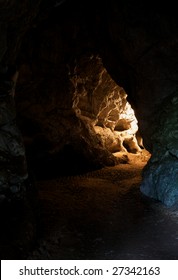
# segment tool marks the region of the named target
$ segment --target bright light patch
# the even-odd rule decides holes
[[[124,109],[123,113],[121,113],[120,118],[123,119],[128,120],[130,123],[130,128],[127,130],[128,134],[135,134],[138,130],[138,122],[135,116],[135,115],[134,111],[129,103],[130,102],[127,102]]]

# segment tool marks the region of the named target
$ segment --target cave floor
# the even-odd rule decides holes
[[[139,188],[141,180],[141,172],[149,156],[146,151],[141,154],[129,155],[129,164],[121,164],[114,167],[108,167],[79,176],[66,177],[45,181],[40,180],[37,184],[39,191],[41,218],[41,229],[38,240],[35,245],[35,248],[28,254],[27,259],[91,259],[178,259],[178,210],[168,209],[160,203],[147,198],[141,194]]]

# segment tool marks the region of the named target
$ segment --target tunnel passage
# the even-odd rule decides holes
[[[82,2],[67,1],[52,13],[45,22],[40,22],[39,27],[33,30],[36,35],[35,39],[39,47],[29,56],[32,66],[34,61],[33,54],[38,58],[38,63],[45,74],[45,68],[49,67],[52,75],[56,77],[55,83],[60,88],[63,84],[61,105],[66,100],[65,108],[71,106],[67,94],[73,96],[75,86],[71,77],[70,82],[66,77],[70,70],[71,75],[75,74],[74,68],[82,55],[99,53],[105,67],[115,82],[123,87],[128,95],[128,99],[134,107],[145,146],[152,154],[152,158],[144,173],[141,191],[145,194],[161,201],[168,206],[176,204],[177,196],[177,127],[176,123],[177,115],[177,59],[177,19],[173,7],[168,9],[164,4],[161,9],[148,3],[139,2],[134,6],[131,0],[119,3],[113,0],[104,2],[102,6],[94,1],[87,1],[85,8]],[[89,161],[95,162],[96,166],[115,164],[115,159],[108,153],[100,150],[97,140],[91,139],[90,135],[82,139],[81,146],[90,151]],[[85,124],[80,119],[79,124],[82,132],[87,135]],[[56,74],[59,65],[63,71]],[[98,147],[94,151],[88,147],[92,146]],[[90,127],[86,129],[92,133]],[[54,147],[58,149],[59,143]],[[68,91],[64,91],[67,85]],[[167,114],[162,113],[166,109]],[[34,75],[38,76],[37,70]],[[166,102],[171,105],[166,106]],[[169,172],[164,172],[168,168]],[[31,49],[28,44],[26,46]]]
[[[18,91],[16,99],[19,118],[19,126],[26,130],[21,122],[27,104],[29,99],[33,99],[33,108],[25,120],[31,125],[36,127],[38,136],[33,143],[39,157],[43,157],[45,149],[50,151],[51,160],[49,162],[45,156],[42,161],[46,166],[51,165],[53,159],[59,158],[64,159],[63,169],[70,166],[70,170],[79,168],[73,158],[78,158],[78,165],[85,169],[83,162],[88,162],[87,169],[116,164],[117,160],[105,149],[96,136],[92,128],[86,120],[79,118],[73,108],[75,87],[78,86],[77,92],[85,95],[81,81],[75,84],[75,67],[79,67],[81,60],[89,59],[91,55],[102,57],[102,62],[114,81],[125,89],[128,95],[128,99],[134,107],[145,146],[152,154],[152,158],[144,174],[145,178],[144,185],[141,189],[144,193],[169,205],[176,203],[177,175],[177,160],[172,158],[169,146],[170,140],[176,151],[176,142],[169,138],[176,135],[176,126],[169,125],[168,132],[163,139],[161,128],[162,109],[167,99],[170,103],[172,98],[176,97],[177,87],[174,77],[176,73],[175,63],[167,63],[175,58],[174,45],[175,22],[168,24],[168,29],[159,31],[163,22],[169,20],[169,15],[160,14],[160,23],[156,16],[154,28],[149,18],[154,18],[154,9],[148,9],[145,13],[145,7],[130,7],[128,3],[120,7],[113,1],[107,5],[107,12],[105,5],[100,9],[92,9],[92,5],[88,4],[91,13],[89,17],[82,11],[83,5],[79,8],[66,1],[65,5],[61,5],[44,19],[40,20],[36,26],[27,33],[24,39],[18,59],[20,62],[22,75],[19,79]],[[160,176],[159,171],[164,157],[168,164],[175,165],[168,177],[164,170]],[[92,93],[98,81],[94,81],[90,89],[86,88],[89,106],[92,101]],[[26,143],[31,141],[31,135],[26,135]],[[97,70],[97,62],[93,67],[93,75]],[[128,148],[128,141],[124,141],[124,146]],[[166,39],[169,33],[171,44]],[[36,118],[35,125],[30,119]],[[157,170],[152,178],[153,169]],[[68,129],[72,123],[73,130]],[[83,134],[82,138],[75,135]],[[28,144],[29,150],[28,154],[32,153]],[[172,187],[167,186],[172,181]],[[50,137],[54,140],[51,144]],[[81,62],[81,68],[85,63]],[[58,166],[54,163],[54,169]],[[102,128],[99,127],[100,135]],[[170,118],[170,122],[175,121]],[[38,124],[43,122],[43,126]],[[165,191],[160,191],[163,187]],[[171,176],[175,177],[174,181]]]
[[[26,72],[30,72],[29,65],[22,65],[20,71],[19,79],[16,94],[18,118],[19,126],[23,135],[28,160],[38,177],[38,172],[42,174],[60,176],[60,174],[73,174],[82,172],[97,167],[117,164],[121,160],[127,162],[127,152],[135,154],[141,152],[144,147],[141,143],[142,139],[138,132],[138,123],[133,110],[127,100],[127,95],[123,88],[117,85],[104,67],[101,58],[97,55],[82,55],[74,64],[68,65],[68,72],[65,77],[70,87],[70,96],[64,98],[56,84],[56,77],[47,77],[45,93],[42,88],[43,84],[37,85],[34,93],[34,87],[28,89],[28,85],[33,82],[24,80]],[[118,151],[126,154],[120,158],[113,156]],[[38,78],[33,83],[38,83]],[[141,142],[138,144],[137,139]]]
[[[21,75],[18,82],[16,99],[18,119],[18,124],[25,136],[28,158],[30,158],[32,152],[44,162],[50,153],[50,157],[57,157],[64,146],[69,156],[66,165],[71,163],[71,153],[78,155],[82,162],[86,158],[89,165],[102,166],[114,165],[118,162],[115,157],[103,147],[105,139],[101,135],[106,128],[99,125],[95,130],[100,131],[100,137],[96,137],[96,132],[86,120],[87,116],[80,118],[76,115],[75,92],[75,68],[82,57],[99,56],[102,60],[104,66],[115,82],[125,89],[129,100],[133,106],[138,120],[145,147],[152,153],[152,157],[143,175],[143,182],[141,190],[145,194],[161,201],[169,206],[177,203],[177,92],[178,88],[177,84],[177,17],[172,6],[168,9],[164,4],[160,10],[150,4],[144,4],[140,1],[134,6],[130,0],[123,2],[113,1],[104,1],[103,5],[99,5],[93,1],[86,1],[86,7],[79,1],[62,1],[61,5],[55,5],[56,1],[25,1],[22,8],[20,0],[10,2],[2,1],[3,16],[0,23],[1,37],[0,51],[2,84],[9,82],[3,76],[3,66],[18,65]],[[9,192],[9,174],[2,173],[1,191],[3,195],[5,187]],[[9,170],[14,170],[9,161],[9,156],[2,151],[2,165],[7,164]],[[22,158],[21,167],[25,166],[24,152],[23,147],[21,151]],[[78,83],[78,92],[82,91],[82,83]],[[124,148],[128,148],[128,141],[123,140]],[[92,95],[88,92],[88,101],[92,102]],[[5,105],[4,100],[1,105],[3,110]],[[76,135],[84,135],[79,140]],[[77,146],[84,149],[75,150]],[[36,134],[35,141],[31,136]],[[86,15],[86,8],[90,12]],[[96,88],[94,82],[92,90]],[[72,163],[71,168],[76,165]],[[79,102],[83,102],[81,97]]]
[[[5,223],[7,236],[6,241],[11,237],[12,228],[20,228],[25,241],[25,232],[29,233],[27,242],[33,238],[35,224],[32,220],[32,209],[36,209],[37,203],[34,208],[33,184],[27,178],[31,168],[39,176],[54,177],[61,170],[65,176],[66,169],[77,173],[100,168],[104,166],[116,168],[111,182],[112,189],[114,180],[121,181],[117,167],[122,169],[123,176],[127,176],[123,168],[129,168],[133,165],[126,164],[130,155],[135,157],[142,152],[135,139],[135,132],[128,137],[130,121],[121,117],[115,124],[120,104],[125,102],[125,91],[138,119],[140,132],[144,140],[144,146],[151,152],[152,156],[144,170],[142,184],[140,176],[136,184],[141,184],[141,193],[160,201],[168,206],[177,205],[178,191],[178,140],[178,94],[177,70],[178,60],[177,9],[164,3],[160,7],[141,1],[134,3],[130,0],[120,1],[112,0],[99,2],[90,0],[82,1],[57,1],[1,0],[0,35],[0,189],[0,203],[3,207],[1,218]],[[19,71],[19,77],[16,86],[15,104],[13,99],[15,83],[8,70],[15,65]],[[132,201],[134,188],[127,206],[133,204],[129,212],[131,218],[141,194],[137,192],[136,200]],[[123,216],[118,199],[111,200],[111,212],[118,207],[118,216]],[[72,200],[77,192],[82,194],[81,187],[75,187],[68,190]],[[123,196],[122,204],[127,203],[127,198]],[[58,192],[57,186],[51,182],[52,187]],[[15,208],[17,209],[15,220],[13,214]],[[62,181],[62,192],[66,191]],[[23,134],[23,142],[20,132],[18,126]],[[84,177],[84,182],[91,182]],[[17,123],[16,118],[15,105],[17,110]],[[141,214],[144,207],[141,203]],[[119,148],[122,152],[117,156]],[[126,150],[130,152],[138,152],[126,154]],[[118,224],[117,216],[114,222]],[[22,235],[16,233],[17,238]],[[42,183],[40,187],[47,186]],[[9,226],[11,220],[13,227]],[[101,176],[98,171],[96,176]],[[7,218],[4,214],[9,213]],[[128,156],[120,157],[124,154]]]

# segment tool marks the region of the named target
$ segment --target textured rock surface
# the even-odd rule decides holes
[[[171,100],[167,100],[161,105],[164,110],[160,110],[161,112],[157,118],[156,122],[158,126],[156,131],[154,131],[152,138],[153,144],[153,148],[152,157],[144,171],[144,177],[141,188],[142,192],[149,196],[157,199],[163,202],[168,206],[178,204],[178,121],[178,99],[177,94],[172,96]]]
[[[41,160],[48,157],[52,157],[58,152],[58,165],[64,164],[64,158],[61,153],[69,152],[70,159],[66,157],[66,168],[71,161],[71,167],[77,164],[77,159],[81,157],[85,160],[82,164],[88,163],[96,166],[113,165],[117,163],[117,159],[110,153],[122,150],[126,150],[124,143],[125,139],[130,142],[130,147],[135,140],[135,148],[129,150],[135,153],[140,150],[135,137],[135,134],[138,128],[134,113],[127,101],[125,91],[114,82],[103,66],[101,58],[97,55],[84,55],[66,66],[57,61],[62,53],[58,52],[51,62],[56,68],[55,72],[51,73],[52,68],[45,67],[41,73],[34,70],[33,65],[25,64],[21,66],[16,100],[19,118],[19,123],[24,136],[27,149],[32,157],[34,154],[35,160]],[[42,50],[39,51],[39,55],[46,53],[45,57],[39,57],[43,66],[46,59],[51,60],[52,46],[47,56],[46,50],[46,46],[42,46]]]
[[[137,120],[131,107],[127,100],[127,95],[124,90],[115,83],[103,66],[101,57],[92,55],[93,56],[85,56],[80,59],[74,69],[74,73],[72,76],[72,81],[75,89],[73,101],[73,108],[78,118],[83,120],[84,122],[89,123],[101,140],[102,145],[110,152],[123,151],[128,151],[124,146],[125,141],[128,141],[130,146],[135,142],[134,151],[135,153],[141,150],[137,144],[136,133],[138,129]],[[133,149],[128,150],[133,152]]]
[[[78,105],[78,98],[85,93],[80,91],[74,81],[74,76],[70,73],[64,71],[61,73],[56,70],[56,74],[53,76],[48,76],[49,72],[49,69],[44,69],[47,71],[43,77],[41,82],[39,85],[39,76],[35,77],[35,81],[22,81],[21,77],[19,77],[19,89],[17,95],[17,105],[19,116],[19,123],[25,137],[25,142],[30,155],[34,155],[37,160],[46,157],[52,157],[56,154],[58,154],[59,164],[63,164],[63,155],[61,158],[61,151],[64,150],[64,152],[68,150],[70,159],[66,157],[65,162],[69,164],[70,160],[74,164],[78,160],[77,155],[82,157],[86,162],[91,163],[97,166],[108,165],[112,165],[116,163],[116,160],[113,155],[107,152],[95,132],[92,123],[92,119],[81,114]],[[85,77],[90,78],[89,73],[85,73]],[[85,107],[88,104],[85,100]],[[89,93],[87,91],[87,97],[87,101]],[[97,70],[94,74],[98,75]],[[33,83],[34,87],[29,86]],[[26,128],[26,122],[29,124]],[[31,126],[31,131],[28,127]]]

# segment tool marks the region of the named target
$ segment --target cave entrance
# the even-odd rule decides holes
[[[24,122],[24,127],[20,126],[25,140],[26,135],[27,161],[31,156],[31,165],[37,176],[36,185],[39,193],[41,222],[40,236],[42,243],[31,253],[30,258],[39,258],[44,259],[46,256],[53,259],[72,259],[84,258],[89,259],[118,258],[123,258],[121,247],[125,248],[124,255],[129,256],[130,248],[128,244],[133,245],[133,256],[137,255],[135,245],[140,245],[139,233],[135,232],[135,225],[146,210],[145,201],[140,199],[141,170],[148,159],[148,155],[143,156],[144,147],[142,143],[138,143],[138,123],[133,110],[127,100],[127,95],[123,88],[117,85],[110,76],[98,56],[85,57],[78,61],[68,77],[73,85],[69,95],[56,94],[56,85],[52,88],[51,76],[45,83],[46,87],[41,91],[41,84],[33,95],[23,91],[24,100],[19,97],[17,104],[21,118]],[[106,159],[102,154],[109,155],[119,159],[121,164],[109,166],[81,174],[81,167],[87,160],[92,162],[99,157],[98,150],[101,155],[100,160]],[[136,238],[130,238],[129,234],[131,230]],[[63,177],[59,175],[61,170],[65,171]],[[47,247],[46,251],[43,250],[43,243]],[[75,172],[71,174],[69,168]],[[52,158],[52,152],[56,152]],[[66,104],[71,105],[68,109]],[[61,146],[63,151],[59,152]],[[79,164],[79,169],[75,167]],[[117,252],[121,252],[119,257]],[[28,129],[26,130],[28,120]]]
[[[138,123],[134,111],[128,101],[126,91],[116,83],[109,74],[104,66],[101,58],[97,55],[89,55],[82,56],[61,71],[59,76],[58,71],[55,72],[58,77],[49,75],[50,68],[45,68],[45,73],[36,70],[35,78],[26,74],[33,70],[29,65],[22,65],[20,71],[16,93],[18,123],[24,139],[26,150],[28,165],[35,173],[37,177],[47,176],[52,177],[79,174],[103,166],[110,166],[116,163],[127,163],[131,157],[136,159],[143,154],[145,150],[142,139],[139,132]],[[29,80],[24,79],[27,75]],[[34,86],[31,87],[32,81]]]

